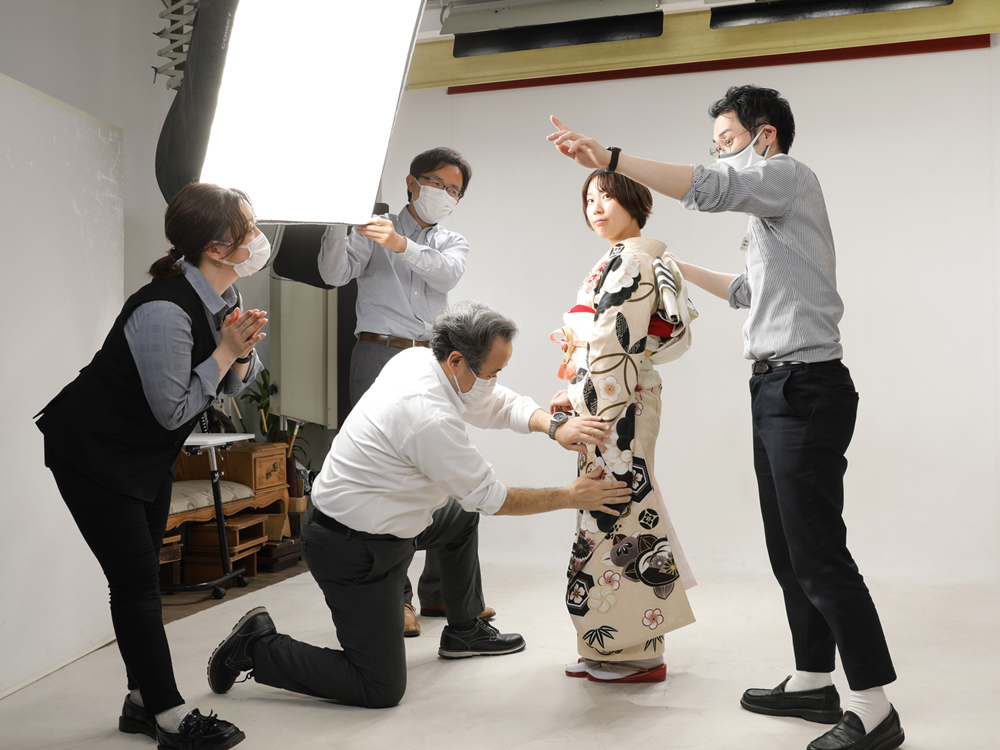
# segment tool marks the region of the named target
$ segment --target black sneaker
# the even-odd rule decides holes
[[[155,720],[147,714],[144,707],[132,701],[129,695],[126,695],[119,721],[119,730],[124,733],[144,734],[155,740],[156,736],[156,727]]]
[[[215,693],[226,693],[231,689],[241,672],[253,670],[253,660],[250,647],[261,637],[278,633],[265,607],[258,607],[251,610],[243,616],[230,633],[213,652],[208,663],[207,670],[209,685]]]
[[[481,620],[477,620],[476,625],[469,630],[461,631],[445,626],[440,639],[439,656],[448,659],[456,659],[477,656],[487,656],[509,654],[521,651],[525,648],[525,641],[520,634],[501,634],[496,628]]]
[[[774,716],[797,717],[813,722],[827,724],[836,724],[842,716],[839,693],[833,685],[815,689],[802,691],[786,692],[785,687],[791,677],[789,677],[773,689],[750,689],[745,691],[741,699],[741,706],[750,712]]]
[[[203,717],[198,709],[194,709],[185,716],[180,725],[177,733],[170,733],[157,726],[156,730],[158,746],[158,750],[226,750],[235,746],[245,739],[245,734],[234,725],[220,719],[213,713]]]

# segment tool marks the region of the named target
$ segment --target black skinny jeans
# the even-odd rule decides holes
[[[136,498],[116,493],[92,481],[54,456],[52,450],[46,450],[47,459],[61,494],[83,536],[102,568],[109,584],[112,620],[120,652],[126,667],[129,689],[139,689],[147,712],[151,716],[185,703],[177,689],[167,640],[162,619],[159,580],[159,556],[170,506],[172,477],[167,472],[153,502],[145,502]]]
[[[835,649],[839,652],[852,691],[887,685],[896,677],[876,608],[861,575],[847,547],[847,530],[843,519],[845,455],[855,428],[858,398],[848,369],[839,360],[781,368],[751,378],[754,456],[766,542],[772,569],[783,590],[798,671],[833,672]]]

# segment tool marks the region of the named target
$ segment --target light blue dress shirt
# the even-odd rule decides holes
[[[464,237],[438,225],[422,228],[406,208],[398,214],[385,214],[380,217],[391,219],[397,233],[407,239],[405,252],[395,253],[354,231],[348,238],[346,226],[332,224],[323,236],[318,263],[322,279],[332,286],[341,286],[353,279],[358,279],[357,324],[355,333],[368,332],[410,339],[429,340],[433,321],[448,305],[447,293],[457,285],[465,270],[469,246]]]

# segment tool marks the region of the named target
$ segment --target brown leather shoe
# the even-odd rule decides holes
[[[421,605],[420,615],[426,617],[446,617],[446,606],[443,601],[438,604],[434,605]],[[496,610],[487,606],[477,618],[482,621],[490,621],[496,614]]]
[[[404,628],[403,633],[404,637],[415,637],[420,635],[421,628],[417,619],[415,611],[412,604],[406,603],[404,606]]]

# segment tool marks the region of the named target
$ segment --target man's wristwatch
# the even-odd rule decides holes
[[[555,440],[555,434],[558,427],[568,421],[569,415],[564,412],[556,412],[551,415],[548,434],[551,439]]]

